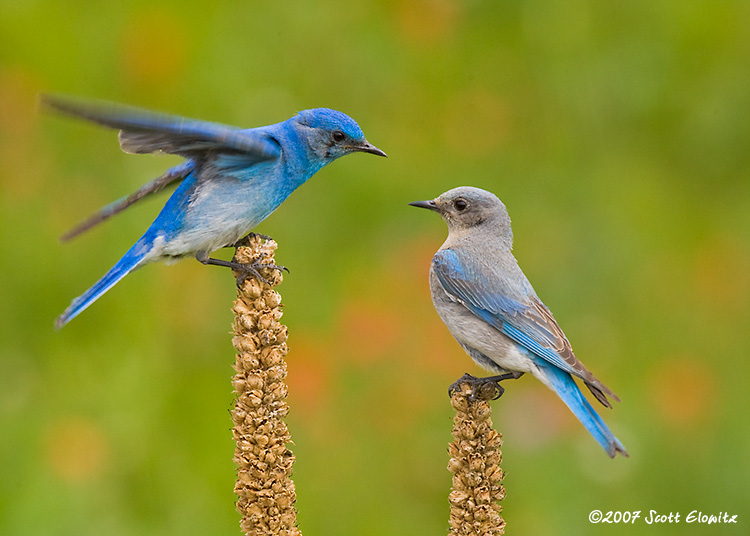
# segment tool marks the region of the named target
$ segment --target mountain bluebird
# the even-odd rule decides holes
[[[234,244],[272,213],[294,190],[327,164],[342,156],[355,152],[364,152],[386,157],[384,152],[369,143],[357,123],[342,112],[324,108],[306,110],[283,122],[263,127],[244,129],[147,111],[119,105],[84,103],[66,98],[43,96],[41,103],[58,111],[118,129],[121,149],[129,153],[148,153],[161,152],[180,155],[186,160],[132,194],[105,207],[61,238],[67,240],[121,211],[140,199],[174,183],[180,183],[158,216],[145,233],[99,281],[71,304],[56,320],[56,327],[60,328],[85,309],[132,270],[149,263],[161,260],[169,261],[192,255],[205,264],[222,265],[256,274],[261,264],[240,265],[208,257],[211,251]]]
[[[611,432],[583,395],[572,376],[579,378],[602,404],[611,408],[608,397],[619,401],[616,395],[589,372],[574,355],[570,344],[548,308],[541,302],[513,256],[511,222],[504,204],[492,193],[472,187],[460,187],[444,193],[434,200],[415,202],[411,205],[435,211],[443,217],[449,228],[448,238],[433,258],[429,275],[432,300],[440,317],[456,340],[476,363],[497,375],[489,378],[476,378],[466,375],[450,388],[454,390],[459,382],[468,381],[479,387],[492,383],[498,398],[504,392],[498,381],[518,378],[528,371],[557,394],[611,457],[618,453],[628,455],[622,444]]]

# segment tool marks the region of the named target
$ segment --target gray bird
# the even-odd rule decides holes
[[[462,381],[474,382],[477,388],[492,383],[499,397],[504,391],[498,381],[520,378],[527,371],[557,394],[610,456],[628,455],[622,444],[611,432],[583,395],[573,377],[581,379],[598,401],[611,409],[608,397],[619,402],[618,397],[595,377],[574,355],[570,344],[549,310],[540,300],[512,254],[513,237],[509,215],[503,203],[492,193],[474,187],[459,187],[446,192],[434,200],[409,203],[439,213],[449,226],[449,236],[433,258],[429,275],[431,294],[436,311],[456,340],[475,362],[496,375],[488,378],[475,378],[467,374],[452,386],[451,391]]]

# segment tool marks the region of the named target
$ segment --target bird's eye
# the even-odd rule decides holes
[[[455,207],[457,211],[462,211],[466,209],[468,205],[468,203],[463,199],[460,198],[454,201],[454,207]]]
[[[345,135],[342,131],[338,130],[332,132],[332,139],[336,142],[338,143],[343,141],[344,140],[346,136]]]

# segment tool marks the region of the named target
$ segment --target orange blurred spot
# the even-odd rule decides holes
[[[304,335],[295,333],[289,341],[290,349],[287,359],[288,369],[287,383],[291,392],[295,398],[299,398],[303,403],[294,406],[294,411],[299,411],[308,416],[316,412],[327,399],[332,388],[332,375],[330,365],[331,361],[325,357],[326,350],[319,345],[306,340]]]
[[[188,43],[187,32],[183,22],[179,19],[176,13],[158,9],[151,9],[135,16],[125,28],[121,46],[122,62],[126,75],[140,82],[152,85],[159,85],[170,82],[176,83],[186,63]]]
[[[344,305],[341,315],[339,341],[347,347],[352,348],[351,355],[359,358],[364,362],[370,362],[382,356],[395,348],[398,342],[404,334],[401,320],[394,315],[395,309],[388,309],[382,305],[355,299]]]
[[[41,189],[46,161],[40,154],[37,140],[34,136],[34,127],[38,118],[36,103],[37,94],[41,86],[32,73],[20,68],[0,68],[0,160],[3,166],[3,179],[0,184],[6,195],[18,198],[32,195]]]
[[[66,418],[55,423],[46,430],[44,440],[44,456],[46,461],[55,475],[70,482],[81,482],[99,476],[106,465],[109,455],[109,447],[106,440],[101,431],[94,422],[81,418]]]
[[[450,105],[446,112],[444,136],[447,145],[457,152],[469,156],[481,156],[497,150],[505,141],[508,137],[509,127],[509,116],[506,103],[498,94],[486,88],[474,87],[457,94],[450,100]]]
[[[650,375],[651,380],[650,387],[654,407],[664,421],[680,427],[691,427],[710,418],[713,414],[716,403],[717,389],[717,383],[714,373],[702,363],[692,358],[681,356],[676,356],[658,363]]]
[[[419,350],[414,359],[422,367],[432,369],[446,378],[457,379],[466,372],[479,376],[485,372],[482,368],[475,364],[451,335],[447,328],[438,317],[437,313],[433,311],[433,317],[428,324],[423,327],[418,335],[420,339]]]
[[[417,237],[407,242],[401,242],[394,245],[385,268],[386,273],[389,278],[388,283],[398,285],[398,291],[407,292],[411,295],[426,295],[429,299],[429,289],[428,276],[432,258],[442,242],[440,235],[431,237]],[[443,192],[426,192],[426,197],[435,197]],[[447,234],[447,227],[444,232]]]
[[[399,361],[399,366],[414,373],[432,373],[447,381],[456,379],[465,372],[473,370],[476,374],[480,370],[465,353],[451,335],[435,311],[432,303],[429,286],[429,271],[432,257],[440,245],[440,237],[432,239],[418,237],[412,240],[397,245],[389,258],[383,271],[386,275],[384,286],[389,289],[389,296],[398,298],[394,300],[391,316],[402,328],[399,334],[402,338],[398,341],[403,355],[409,357]],[[440,191],[426,196],[438,195]]]
[[[404,39],[417,45],[432,45],[448,38],[453,32],[460,16],[460,3],[454,0],[403,0],[395,3],[394,10],[397,25]]]

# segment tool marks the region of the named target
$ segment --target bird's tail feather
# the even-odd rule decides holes
[[[140,265],[153,246],[153,241],[144,236],[98,281],[82,295],[74,299],[70,305],[55,321],[55,326],[58,330],[87,308],[124,277]]]
[[[610,457],[614,458],[617,453],[625,456],[629,456],[623,445],[613,434],[585,397],[570,374],[551,365],[544,363],[537,363],[556,393],[563,401],[591,434],[604,449]]]

